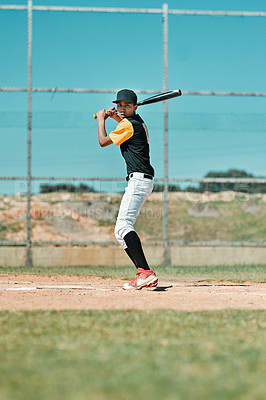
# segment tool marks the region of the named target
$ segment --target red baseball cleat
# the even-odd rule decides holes
[[[158,281],[158,279],[154,271],[150,270],[146,270],[142,268],[138,268],[136,276],[137,275],[135,279],[129,283],[124,284],[123,289],[126,290],[132,289],[139,290],[145,287],[157,287]]]

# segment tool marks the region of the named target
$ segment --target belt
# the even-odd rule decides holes
[[[141,173],[137,172],[135,173],[130,173],[126,178],[127,181],[131,178],[135,176],[136,177],[144,178],[148,179],[153,180],[153,176],[145,173]]]

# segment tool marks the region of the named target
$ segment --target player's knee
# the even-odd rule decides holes
[[[129,225],[128,221],[124,220],[117,220],[115,227],[114,232],[116,239],[120,242],[122,241],[126,233],[131,229],[129,226]]]
[[[117,222],[115,226],[114,232],[115,236],[119,243],[122,239],[121,232],[121,223],[119,223]]]
[[[119,233],[116,227],[115,226],[114,233],[114,234],[117,240],[119,241],[120,238]]]

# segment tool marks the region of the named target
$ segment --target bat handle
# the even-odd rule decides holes
[[[93,115],[94,119],[97,119],[97,115],[95,112]],[[108,112],[106,112],[107,117],[111,116],[110,115],[110,113]]]

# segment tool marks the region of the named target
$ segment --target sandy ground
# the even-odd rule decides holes
[[[24,310],[63,310],[67,309],[84,310],[99,310],[120,309],[127,310],[136,309],[141,310],[170,309],[184,311],[215,310],[226,309],[266,309],[266,283],[259,283],[247,282],[240,284],[230,282],[204,281],[204,278],[193,278],[159,277],[159,283],[157,289],[143,289],[139,291],[122,291],[124,281],[120,279],[104,279],[96,277],[53,275],[53,276],[17,274],[0,274],[0,310],[9,310],[13,311]]]

